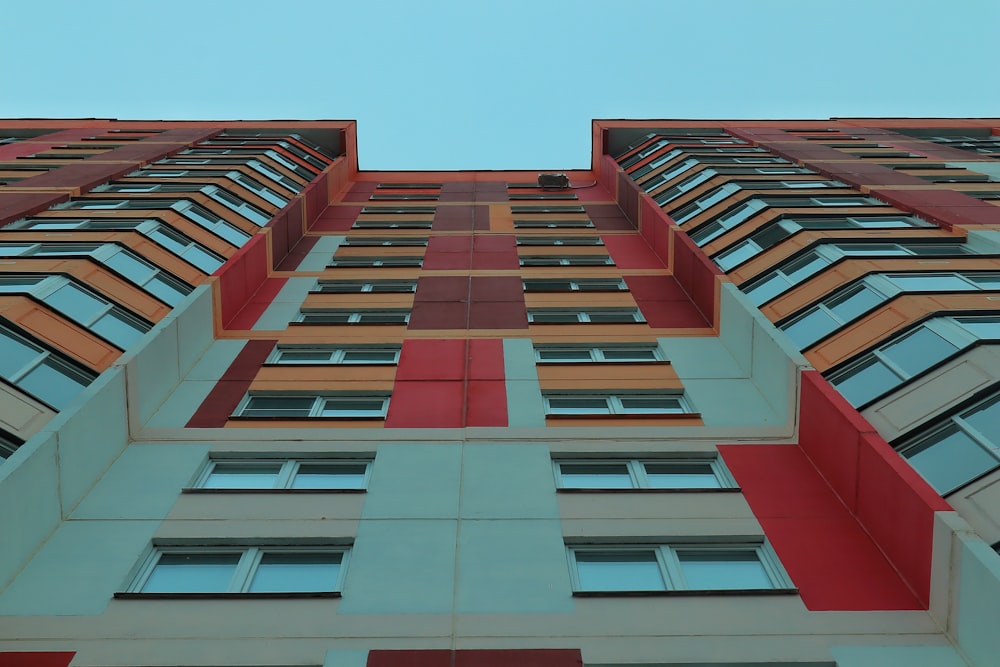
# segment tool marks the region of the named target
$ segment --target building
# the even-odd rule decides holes
[[[0,120],[0,429],[0,536],[0,666],[610,667],[614,666],[987,667],[1000,655],[1000,555],[1000,350],[1000,119],[843,119],[816,121],[594,121],[591,169],[567,172],[571,187],[539,187],[538,172],[360,172],[352,121],[196,122]]]

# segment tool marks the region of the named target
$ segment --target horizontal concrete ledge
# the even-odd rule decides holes
[[[132,593],[118,592],[114,594],[114,599],[133,600],[176,600],[195,599],[199,600],[212,599],[232,599],[236,600],[259,599],[295,599],[318,598],[341,598],[341,592],[332,591],[330,592],[286,592],[264,593]]]
[[[573,591],[573,597],[682,597],[707,596],[716,597],[721,596],[794,595],[798,594],[798,588],[777,588],[775,589],[749,589],[695,590],[643,591]]]

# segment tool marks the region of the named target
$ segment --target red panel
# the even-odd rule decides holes
[[[619,268],[624,270],[635,269],[664,269],[665,265],[656,255],[643,237],[637,234],[629,235],[603,235],[602,239],[609,253]]]
[[[329,199],[331,172],[325,172],[308,184],[301,196],[305,203],[305,213],[303,218],[307,226],[316,220],[321,213],[326,209],[329,203]]]
[[[493,302],[481,301],[470,304],[468,329],[524,329],[528,328],[526,309],[524,302]]]
[[[519,258],[515,250],[510,252],[477,252],[473,254],[471,268],[477,270],[517,270],[519,267]]]
[[[0,667],[68,667],[76,652],[0,652]]]
[[[222,129],[221,127],[217,129],[193,128],[180,128],[168,130],[142,140],[150,142],[172,142],[189,144],[211,138],[221,133]]]
[[[454,667],[583,667],[581,652],[577,649],[501,649],[499,650],[459,650],[455,651]]]
[[[146,163],[155,161],[187,147],[187,143],[151,143],[144,141],[139,141],[96,155],[89,159],[100,161],[111,161],[141,163]],[[158,139],[163,135],[158,135]]]
[[[467,329],[469,315],[467,302],[441,302],[425,301],[423,302],[415,302],[411,311],[408,327],[409,330]]]
[[[516,240],[513,235],[503,234],[504,235],[497,234],[485,235],[482,234],[474,236],[473,249],[475,253],[502,252],[512,252],[516,253]]]
[[[186,425],[187,428],[222,428],[247,391],[251,383],[276,342],[272,340],[249,340],[246,345],[208,395]]]
[[[453,651],[441,649],[439,650],[371,650],[368,654],[366,667],[452,667]]]
[[[61,202],[66,201],[69,197],[63,194],[43,193],[26,193],[0,192],[0,227],[21,218],[35,214]]]
[[[267,227],[271,228],[270,240],[272,248],[272,261],[275,267],[284,259],[288,252],[290,247],[288,240],[288,234],[289,220],[287,210],[282,210],[267,223]]]
[[[626,218],[636,226],[638,225],[643,192],[631,177],[629,176],[616,165],[617,175],[617,201],[620,208]]]
[[[506,385],[504,381],[490,380],[470,380],[466,386],[467,395],[466,426],[473,427],[503,427],[508,426],[506,396]]]
[[[471,302],[488,301],[506,301],[524,303],[523,281],[517,276],[472,276],[471,281]]]
[[[219,380],[226,381],[242,381],[249,384],[255,377],[277,342],[276,340],[269,340],[260,339],[247,341],[243,348]]]
[[[418,279],[417,288],[414,298],[414,302],[467,302],[470,297],[470,280],[468,276],[425,276]]]
[[[875,196],[905,211],[918,213],[923,217],[950,230],[954,225],[1000,224],[1000,211],[997,207],[959,192],[947,190],[872,190]]]
[[[689,301],[637,301],[636,304],[649,326],[656,328],[710,328],[710,324],[696,307]]]
[[[433,340],[429,339],[404,340],[395,377],[396,381],[437,380],[461,380],[465,379],[467,360],[467,340],[461,339]]]
[[[672,276],[662,275],[658,276],[625,276],[624,278],[629,289],[635,299],[640,300],[685,301],[690,301],[688,296]]]
[[[392,396],[385,424],[385,428],[459,428],[463,426],[464,411],[465,385],[463,381],[396,381],[393,386]]]
[[[472,218],[473,222],[472,229],[479,231],[485,231],[490,229],[490,208],[486,205],[478,205],[473,207]],[[506,196],[505,194],[502,201],[506,201]],[[479,201],[478,196],[476,201]]]
[[[91,163],[86,161],[67,165],[24,180],[17,183],[17,187],[58,188],[78,188],[86,190],[114,179],[134,170],[138,165],[131,165]]]
[[[603,155],[600,159],[599,165],[600,169],[599,181],[599,185],[611,193],[612,198],[616,198],[620,179],[619,173],[621,172],[620,168],[613,158],[609,155]]]
[[[304,236],[300,242],[296,244],[289,253],[276,268],[282,271],[293,271],[297,269],[301,262],[317,243],[320,238],[319,236]]]
[[[471,268],[472,262],[472,257],[471,253],[450,252],[431,253],[425,253],[422,268],[425,270],[467,270]]]
[[[600,184],[587,184],[589,185],[576,186],[574,191],[581,202],[598,201],[604,202],[614,200],[614,195],[607,188]]]
[[[830,488],[799,447],[792,445],[721,445],[719,449],[775,551],[809,609],[826,611],[912,609],[925,608],[868,535]]]
[[[274,299],[287,281],[287,278],[267,278],[260,286],[247,303],[225,326],[230,330],[244,330],[251,329],[260,317],[272,303]]]
[[[469,235],[434,236],[429,239],[426,254],[447,253],[453,253],[457,252],[467,254],[473,251],[473,237],[470,233]]]
[[[470,339],[469,344],[468,355],[469,359],[468,368],[468,379],[473,380],[505,380],[503,349],[503,341],[499,339]]]
[[[326,207],[319,215],[309,228],[311,231],[322,232],[345,231],[350,229],[360,213],[362,207],[358,206],[340,206],[332,205]]]

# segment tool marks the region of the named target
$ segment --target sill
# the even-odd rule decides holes
[[[339,591],[330,592],[285,592],[263,593],[153,593],[131,592],[117,592],[112,596],[116,599],[131,600],[176,600],[237,599],[241,600],[256,599],[297,599],[320,598],[333,599],[342,597]]]
[[[633,361],[585,361],[577,360],[567,361],[545,360],[547,361],[536,360],[535,366],[558,366],[577,365],[581,366],[598,365],[631,366],[641,367],[642,366],[665,365],[670,365],[671,361],[667,360]]]
[[[555,420],[596,419],[606,419],[610,421],[621,419],[661,420],[666,419],[676,420],[689,419],[701,419],[701,413],[671,413],[641,414],[619,413],[612,414],[604,413],[557,414],[547,413],[544,418]]]
[[[374,367],[397,366],[399,362],[373,362],[351,363],[324,363],[320,362],[300,363],[269,362],[262,364],[262,367],[278,368],[291,367]]]
[[[798,595],[799,590],[795,588],[777,588],[773,589],[727,589],[693,590],[641,591],[573,591],[573,597],[594,597],[598,598],[609,597],[709,597],[732,596],[765,596],[788,595]]]
[[[623,494],[680,493],[684,494],[689,493],[742,493],[741,487],[706,487],[704,488],[557,488],[557,493],[576,494],[588,494],[592,493],[601,494]]]
[[[405,322],[289,322],[289,326],[398,326],[405,327],[409,324]]]
[[[230,494],[289,494],[293,495],[306,494],[365,494],[367,489],[341,488],[293,489],[282,489],[278,488],[266,489],[213,488],[201,488],[187,487],[180,490],[184,494],[193,494],[198,495],[202,494],[211,495],[219,494],[223,495]]]
[[[648,323],[644,320],[640,321],[602,322],[596,322],[590,321],[584,322],[580,321],[570,322],[544,322],[530,321],[529,319],[529,325],[540,326],[559,326],[596,325],[634,325],[638,324],[643,325]]]

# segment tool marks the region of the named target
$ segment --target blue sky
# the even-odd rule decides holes
[[[569,169],[589,166],[591,118],[825,118],[833,116],[1000,116],[1000,86],[996,85],[998,0],[848,0],[817,2],[806,0],[644,0],[420,1],[254,0],[87,0],[5,0],[3,10],[5,29],[0,47],[0,117],[115,117],[125,119],[357,119],[361,169]]]

